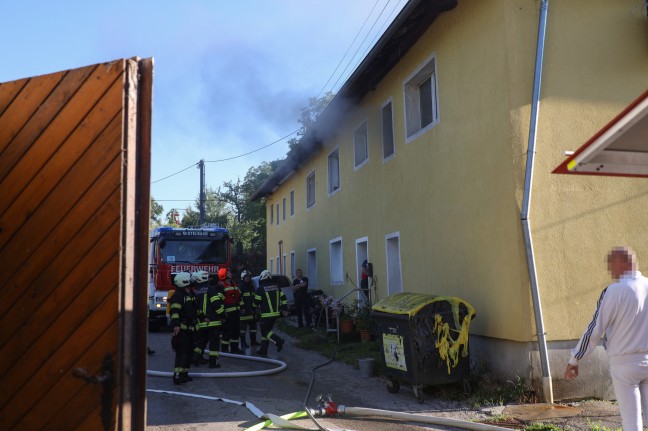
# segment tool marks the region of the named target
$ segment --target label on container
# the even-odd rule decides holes
[[[404,371],[407,371],[403,341],[403,337],[395,334],[387,334],[383,333],[383,350],[386,366],[392,368]]]

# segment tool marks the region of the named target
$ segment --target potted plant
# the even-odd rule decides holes
[[[355,313],[353,306],[341,301],[340,300],[338,318],[339,318],[340,332],[345,333],[353,333],[353,328]]]
[[[374,320],[369,306],[365,305],[359,308],[356,317],[356,326],[360,333],[361,342],[369,342],[371,339],[371,335],[373,330],[374,324]]]

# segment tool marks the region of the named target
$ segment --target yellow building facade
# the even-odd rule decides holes
[[[521,220],[541,1],[524,0],[460,0],[456,2],[410,2],[392,26],[356,72],[322,116],[317,133],[305,141],[301,154],[289,154],[285,169],[271,178],[258,193],[267,199],[268,268],[291,276],[298,267],[312,280],[310,285],[338,298],[359,284],[360,264],[366,259],[373,264],[372,292],[376,301],[399,291],[458,296],[476,307],[477,315],[471,325],[471,358],[476,367],[485,364],[497,375],[508,378],[523,377],[529,383],[540,378],[537,334]],[[537,276],[555,397],[612,396],[605,372],[605,353],[597,352],[582,363],[581,375],[601,377],[596,384],[577,385],[561,380],[569,352],[590,320],[601,290],[611,282],[604,263],[609,248],[624,243],[638,251],[639,265],[648,264],[648,180],[624,178],[558,175],[550,173],[570,151],[580,146],[648,87],[648,24],[644,2],[635,0],[554,1],[548,11],[530,215]],[[352,90],[371,75],[370,60],[390,50],[390,34],[412,22],[414,12],[443,3],[443,7],[402,55],[366,90]]]

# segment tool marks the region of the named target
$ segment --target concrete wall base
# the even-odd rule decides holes
[[[542,372],[538,344],[534,342],[518,342],[471,335],[469,344],[471,365],[471,372],[475,375],[482,373],[490,373],[494,379],[503,384],[507,382],[517,383],[521,377],[528,386],[534,388],[542,397]],[[552,379],[554,401],[593,398],[608,400],[615,399],[610,376],[607,355],[601,343],[588,357],[579,362],[579,377],[572,381],[565,380],[563,375],[572,350],[578,340],[565,341],[549,342],[548,346],[549,366]]]

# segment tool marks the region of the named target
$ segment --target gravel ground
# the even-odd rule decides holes
[[[217,378],[197,378],[185,385],[173,385],[170,377],[148,377],[147,410],[147,431],[208,431],[243,430],[261,421],[244,405],[204,398],[196,398],[188,395],[221,398],[230,401],[251,403],[262,412],[281,415],[302,410],[310,384],[313,388],[305,405],[312,408],[316,407],[315,397],[320,394],[329,395],[338,404],[468,421],[480,421],[507,416],[525,418],[520,424],[540,421],[578,430],[591,430],[596,426],[604,426],[610,429],[621,428],[617,406],[606,401],[573,403],[568,413],[576,416],[542,418],[549,412],[565,414],[568,409],[548,408],[537,405],[515,406],[473,409],[463,403],[434,398],[427,393],[422,404],[418,402],[411,388],[404,386],[395,394],[387,392],[384,378],[377,377],[362,377],[358,369],[335,361],[314,371],[314,367],[326,363],[329,359],[317,353],[296,348],[290,339],[279,354],[271,345],[269,357],[287,363],[286,371],[261,377]],[[355,418],[348,416],[321,419],[321,423],[328,429],[366,431],[407,431],[441,429],[452,429],[436,425],[423,425],[413,422],[372,417]],[[170,348],[170,334],[166,332],[149,334],[149,344],[157,353],[149,357],[149,370],[172,371],[174,355]],[[214,370],[223,373],[271,368],[268,364],[223,357],[222,368]],[[315,429],[312,421],[305,419],[293,422]],[[198,372],[214,371],[202,366],[191,370]],[[178,392],[185,395],[172,394],[167,392]],[[249,356],[255,354],[248,349]],[[315,380],[311,383],[312,372]]]

